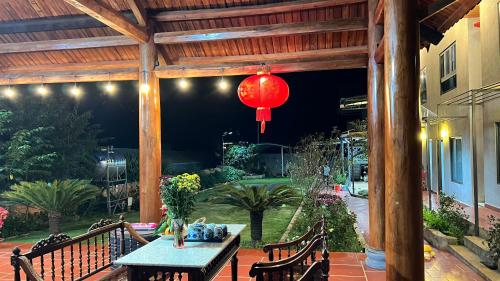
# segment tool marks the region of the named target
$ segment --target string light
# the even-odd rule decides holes
[[[442,130],[441,128],[440,135],[442,139],[446,139],[448,136],[448,130],[445,128],[443,128]]]
[[[36,90],[36,93],[43,97],[44,97],[48,94],[48,90],[46,86],[44,85],[43,81],[43,77],[42,75],[41,80],[42,81],[41,85],[38,86]]]
[[[182,78],[179,79],[177,83],[180,90],[185,91],[190,87],[190,83],[189,82],[184,76],[185,72],[185,68],[182,68]]]
[[[109,72],[108,77],[108,81],[106,85],[105,86],[105,92],[107,92],[109,94],[114,94],[116,89],[115,85],[111,83],[110,74]]]
[[[224,92],[228,90],[230,88],[230,84],[224,79],[224,69],[222,69],[221,72],[221,77],[217,85],[219,89],[220,90]]]
[[[72,88],[70,90],[70,94],[76,98],[78,98],[80,96],[81,92],[80,88],[77,85],[75,81],[74,84]]]
[[[148,83],[148,77],[146,71],[143,71],[143,80],[139,88],[141,94],[146,94],[150,91],[150,87]]]
[[[5,88],[4,92],[4,96],[9,99],[11,99],[15,98],[16,94],[16,92],[14,88],[13,89],[10,82],[10,78],[9,80],[9,84],[7,88]]]

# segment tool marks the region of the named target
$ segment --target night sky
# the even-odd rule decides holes
[[[162,139],[163,147],[175,150],[199,150],[212,151],[220,147],[222,132],[231,130],[239,132],[239,137],[234,141],[243,141],[256,142],[257,128],[254,109],[244,106],[239,100],[236,92],[238,84],[247,76],[224,77],[231,82],[232,88],[226,93],[221,93],[216,87],[217,78],[190,78],[191,88],[185,93],[178,89],[175,79],[161,79]],[[260,142],[270,142],[291,145],[295,144],[302,136],[317,132],[329,132],[334,125],[344,129],[347,121],[360,118],[359,114],[347,115],[339,111],[339,98],[366,94],[366,69],[347,70],[278,74],[289,84],[290,96],[286,104],[278,108],[272,110],[272,121],[268,123],[265,134],[260,137]],[[99,123],[103,130],[103,136],[113,138],[107,143],[119,147],[138,148],[138,105],[137,82],[119,82],[119,91],[112,97],[103,95],[102,84],[88,83],[80,84],[86,92],[78,103],[79,110],[92,110],[95,123]]]

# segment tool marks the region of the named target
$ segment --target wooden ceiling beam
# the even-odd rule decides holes
[[[47,32],[64,30],[77,29],[99,28],[108,27],[105,24],[87,15],[73,15],[69,16],[62,16],[46,18],[32,19],[28,19],[21,21],[12,21],[0,22],[0,34],[24,33],[41,32]],[[135,20],[134,14],[130,12],[122,12],[121,15],[131,20]]]
[[[44,41],[22,42],[0,44],[0,54],[46,51],[79,49],[92,48],[109,47],[124,46],[137,45],[136,41],[125,36],[104,36],[102,37],[96,37],[73,39],[51,40]]]
[[[425,9],[420,17],[419,21],[422,22],[432,17],[448,7],[456,2],[456,0],[439,0],[437,1],[432,3],[423,9]]]
[[[128,4],[132,11],[137,21],[139,26],[144,27],[146,27],[148,19],[147,11],[140,0],[127,0]]]
[[[154,36],[154,42],[158,44],[173,44],[197,42],[236,39],[255,38],[259,37],[280,36],[326,32],[358,31],[367,29],[367,21],[363,18],[352,18],[350,19],[338,19],[329,21],[319,22],[279,24],[262,25],[245,27],[236,27],[212,29],[156,33]]]
[[[375,11],[374,20],[375,24],[380,25],[382,25],[384,21],[384,0],[379,0]]]
[[[28,73],[8,74],[0,73],[0,85],[32,84],[49,83],[61,83],[84,82],[96,82],[112,80],[110,81],[137,80],[139,71],[137,67],[133,68],[119,69],[88,70],[84,71],[42,72],[44,73]]]
[[[104,5],[99,2],[95,0],[63,0],[67,3],[79,10],[96,19],[122,34],[140,42],[144,43],[148,41],[149,35],[143,27],[138,26],[125,17],[121,15],[121,13],[115,10],[108,6]]]
[[[156,75],[161,78],[197,77],[205,77],[220,76],[222,68],[224,71],[224,76],[245,75],[255,74],[261,68],[261,64],[250,63],[240,64],[210,65],[183,65],[159,66],[155,68]],[[271,68],[271,72],[276,73],[303,72],[309,71],[332,70],[345,69],[366,68],[367,64],[367,58],[359,58],[355,59],[348,59],[326,60],[303,62],[288,62],[269,64]]]
[[[468,1],[462,1],[459,7],[455,9],[455,10],[452,15],[448,16],[446,20],[445,19],[437,29],[439,32],[443,32],[447,30],[456,22],[462,17],[472,8],[469,7],[474,7],[478,5],[480,1],[480,0],[472,0]]]
[[[296,11],[301,11],[320,8],[361,3],[367,2],[366,0],[300,0],[294,1],[255,5],[233,7],[227,8],[204,9],[177,11],[167,11],[156,14],[153,18],[157,21],[175,21],[196,20],[233,17],[251,16],[289,12]]]
[[[294,62],[330,59],[334,58],[367,54],[367,45],[362,46],[348,47],[342,48],[326,49],[307,51],[284,53],[252,55],[228,56],[204,57],[182,57],[177,60],[176,64],[181,65],[212,65],[217,64],[221,65],[243,63],[267,63],[265,64],[287,61],[294,61]]]
[[[102,61],[98,62],[76,63],[52,64],[23,66],[5,67],[0,68],[0,75],[5,74],[5,75],[22,74],[31,74],[36,73],[40,76],[44,76],[46,72],[51,73],[56,72],[79,71],[106,70],[111,70],[132,68],[136,68],[139,64],[137,60],[128,60],[124,61]]]

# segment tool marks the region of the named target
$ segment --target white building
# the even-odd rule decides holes
[[[440,191],[455,196],[457,200],[472,207],[473,201],[474,172],[477,176],[478,203],[490,208],[500,210],[500,19],[500,4],[498,0],[483,0],[478,6],[446,32],[438,46],[431,45],[429,49],[420,50],[421,80],[421,90],[423,110],[422,116],[430,116],[424,119],[423,126],[427,123],[422,155],[424,168],[428,171],[428,183],[434,191]],[[475,135],[477,167],[474,171],[472,146],[473,144],[472,131]],[[474,122],[472,122],[472,96],[476,101]]]

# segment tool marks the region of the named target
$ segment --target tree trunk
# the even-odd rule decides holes
[[[255,242],[263,240],[262,239],[262,231],[263,211],[252,211],[250,212],[251,226],[251,235],[252,243],[255,244]]]
[[[60,226],[61,218],[62,216],[60,212],[56,212],[52,211],[48,213],[49,225],[49,230],[50,234],[56,234],[60,233]]]

